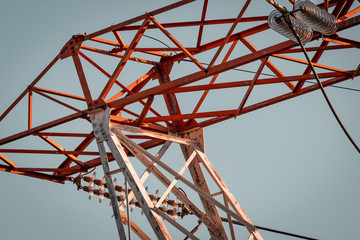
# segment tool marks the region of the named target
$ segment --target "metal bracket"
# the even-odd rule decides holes
[[[83,41],[84,41],[85,35],[81,34],[77,35],[74,35],[64,46],[61,50],[60,53],[60,58],[63,59],[77,54],[80,48]]]
[[[101,109],[92,113],[90,113],[90,118],[93,126],[94,132],[95,137],[97,142],[101,142],[105,141],[109,139],[109,131],[110,113],[110,109],[108,106],[105,110]]]

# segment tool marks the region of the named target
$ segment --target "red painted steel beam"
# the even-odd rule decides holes
[[[54,102],[59,104],[72,110],[76,112],[80,112],[82,111],[78,109],[74,107],[73,107],[70,105],[58,100],[43,93],[34,88],[33,91],[34,92]]]
[[[252,0],[247,0],[243,7],[236,18],[227,34],[214,56],[210,62],[207,69],[211,68],[213,66],[219,55],[225,46],[231,36],[237,25],[240,21],[242,17],[245,12],[251,1]]]
[[[337,18],[341,18],[343,16],[347,14],[353,4],[355,0],[347,0],[344,7],[343,7],[341,11],[338,15]]]
[[[163,94],[164,99],[168,110],[169,114],[176,115],[181,113],[180,107],[175,94],[173,93],[165,93],[167,94]],[[168,73],[166,68],[159,64],[154,66],[157,73],[160,86],[166,83],[172,82],[171,81],[171,80]],[[175,121],[172,125],[172,131],[179,131],[184,128],[184,122],[182,121]],[[162,116],[157,116],[160,117]]]
[[[237,18],[230,18],[226,19],[218,19],[194,21],[181,22],[169,23],[163,23],[162,25],[166,28],[174,28],[185,27],[200,26],[213,25],[228,24],[232,24],[235,20]],[[250,22],[267,21],[268,17],[269,16],[257,16],[253,17],[244,17],[240,19],[240,22]],[[133,26],[127,26],[120,29],[117,31],[130,31],[138,29],[139,25],[131,25]],[[148,28],[149,29],[153,29],[157,28],[154,24],[150,24]]]
[[[126,63],[129,59],[136,46],[140,40],[144,33],[150,21],[150,20],[146,18],[143,22],[142,26],[139,28],[137,32],[129,46],[126,50],[123,57],[111,76],[108,82],[101,93],[98,99],[105,99],[111,88],[124,67]]]
[[[201,21],[200,19],[201,25],[200,23],[199,29],[197,41],[197,45],[196,43],[197,48],[201,45],[202,35],[203,33],[204,23],[206,15],[207,8],[208,4],[208,0],[204,0],[204,1],[201,17]],[[164,23],[164,27],[168,27],[165,25]]]
[[[272,64],[269,60],[268,62],[267,60],[266,65],[273,73],[279,77],[283,77],[285,76],[281,71],[276,68],[274,64]],[[240,38],[240,41],[252,52],[256,52],[259,50],[255,48],[256,47],[252,45],[249,40],[248,40],[244,37],[245,38]],[[285,82],[285,83],[289,88],[293,90],[295,86],[293,83],[289,82]]]
[[[186,119],[195,119],[191,123],[191,127],[197,126],[204,127],[298,96],[319,89],[316,84],[304,88],[299,84],[311,79],[315,79],[313,75],[308,74],[293,76],[285,76],[273,66],[269,67],[279,77],[260,79],[262,69],[265,63],[269,68],[268,61],[263,61],[253,79],[247,81],[227,82],[215,84],[216,77],[222,73],[242,65],[273,56],[302,64],[306,64],[302,60],[278,54],[301,52],[300,48],[294,48],[298,44],[288,41],[258,50],[252,46],[253,52],[228,61],[230,55],[238,40],[245,41],[247,45],[252,45],[245,38],[251,35],[259,33],[269,28],[267,24],[262,22],[267,20],[267,16],[251,17],[241,17],[250,0],[248,0],[236,19],[205,20],[208,0],[205,0],[200,21],[169,23],[160,24],[152,16],[178,7],[193,1],[180,1],[168,6],[101,30],[83,37],[88,40],[115,47],[113,50],[108,51],[85,46],[81,46],[82,49],[108,55],[122,59],[112,76],[92,60],[79,51],[81,56],[110,79],[100,95],[99,99],[105,99],[114,83],[118,84],[122,89],[108,100],[97,103],[94,107],[112,107],[111,121],[161,132],[168,132],[167,126],[177,125],[169,121],[182,122]],[[89,161],[73,166],[69,165],[80,155],[98,155],[98,152],[85,151],[94,138],[92,133],[62,133],[42,132],[49,129],[79,118],[86,118],[90,110],[79,110],[59,100],[49,97],[50,94],[71,99],[85,101],[89,104],[93,101],[86,80],[78,55],[73,56],[75,65],[85,97],[81,97],[46,89],[38,88],[34,86],[58,60],[59,54],[0,117],[0,121],[29,93],[29,99],[28,130],[21,132],[0,140],[0,146],[33,134],[43,138],[48,136],[79,137],[86,138],[72,151],[66,151],[58,146],[57,151],[17,149],[0,149],[0,153],[9,152],[36,154],[63,154],[67,157],[58,168],[18,168],[14,162],[4,161],[6,166],[0,165],[0,171],[10,171],[14,173],[32,176],[53,181],[63,181],[67,179],[63,176],[79,173],[102,164],[97,157]],[[36,127],[31,126],[31,95],[33,91],[57,103],[70,107],[79,112]],[[237,109],[223,110],[219,111],[197,112],[209,90],[242,87],[249,86],[249,88]],[[358,71],[346,71],[328,66],[321,65],[316,63],[325,51],[352,48],[359,44],[356,40],[337,37],[348,46],[341,45],[329,46],[325,41],[320,47],[309,47],[308,51],[317,51],[313,60],[316,66],[332,71],[319,74],[324,86],[332,85],[359,75]],[[134,52],[140,52],[161,57],[160,64],[126,87],[116,79],[125,63],[129,60],[156,66],[157,62],[130,56]],[[298,82],[297,92],[292,92],[245,107],[247,99],[255,85],[282,83],[290,84],[290,82]],[[323,2],[330,7],[335,7],[333,13],[341,17],[338,32],[360,24],[360,16],[349,18],[359,12],[360,8],[349,11],[354,1],[336,0]],[[161,29],[178,47],[170,48],[136,47],[137,43],[146,29]],[[168,32],[167,28],[188,26],[199,26],[199,31],[195,40],[197,46],[187,48],[183,46]],[[182,113],[174,93],[190,92],[205,91],[193,113]],[[188,57],[202,70],[171,81],[168,73],[175,62],[183,60]],[[205,25],[215,24],[232,24],[227,35],[223,38],[201,45],[201,40]],[[164,117],[151,108],[155,95],[165,95],[169,115]],[[196,60],[195,55],[217,48],[217,52],[211,61],[208,71],[204,73],[202,64]],[[126,45],[118,31],[129,31],[130,29],[138,32],[130,45]],[[257,20],[258,25],[246,30],[233,34],[236,24],[242,22],[251,22],[256,23]],[[215,66],[216,60],[222,50],[227,43],[233,43],[221,64]],[[163,141],[153,139],[141,143],[146,149],[161,145]],[[130,107],[125,109],[128,105],[139,102],[145,106],[139,114],[136,110],[129,111]],[[159,85],[142,91],[152,79],[157,78],[161,81]],[[103,39],[101,35],[112,32],[118,42]],[[211,83],[200,85],[189,85],[212,76]],[[122,112],[130,113],[131,118],[125,118],[114,116]],[[146,118],[148,111],[152,111],[156,117]],[[183,51],[173,56],[169,56],[170,51]],[[143,26],[133,25],[143,20]],[[38,172],[51,172],[53,176]],[[211,118],[201,122],[195,121]],[[151,21],[146,20],[150,15]],[[125,54],[118,53],[125,50]],[[165,126],[158,124],[164,122]],[[142,99],[148,99],[146,103]]]
[[[119,58],[123,58],[124,54],[120,54],[112,51],[110,51],[99,49],[96,48],[83,45],[82,44],[81,49],[101,54]],[[134,57],[130,57],[129,60],[141,63],[145,63],[151,65],[152,65],[156,62],[153,61],[141,58]],[[146,49],[139,49],[135,48],[134,51],[148,52],[147,51]],[[167,56],[167,54],[155,54],[155,52],[154,51],[153,55],[159,56]],[[159,50],[155,48],[154,50]]]
[[[246,113],[258,109],[289,99],[308,93],[312,92],[319,89],[319,87],[316,83],[312,85],[302,89],[298,94],[290,93],[286,94],[267,100],[249,107],[246,109]],[[339,83],[350,79],[350,77],[335,77],[335,78],[322,82],[322,85],[325,87]]]
[[[253,80],[251,82],[249,87],[242,100],[242,101],[239,106],[236,113],[236,116],[240,114],[247,101],[248,98],[260,75],[267,62],[269,57],[267,55],[263,60],[262,58],[262,62],[258,70],[255,75]]]
[[[72,99],[83,101],[86,101],[84,97],[82,97],[70,94],[60,92],[47,89],[36,87],[35,86],[30,89],[35,90],[36,90],[36,91],[50,94],[59,96]]]
[[[128,46],[130,45],[126,45],[118,32],[119,31],[113,31],[114,34],[118,42],[116,42],[104,39],[99,38],[95,38],[89,39],[92,41],[105,44],[108,45],[117,47],[117,49],[113,49],[109,51],[106,52],[109,53],[114,53],[118,51],[122,51],[130,47]],[[141,51],[148,54],[159,56],[166,56],[168,55],[160,52],[143,50],[138,48],[134,48],[134,51]],[[134,60],[137,58],[130,57],[130,60]],[[144,62],[151,62],[151,61],[143,59]],[[116,56],[123,56],[120,54],[118,55],[113,55]],[[136,29],[138,29],[142,26],[140,26]]]
[[[159,117],[154,117],[146,118],[145,121],[148,122],[155,122],[168,121],[185,120],[201,118],[207,118],[221,116],[228,116],[230,115],[235,116],[236,110],[221,110],[219,111],[212,111],[196,113],[192,113],[175,115],[171,115]],[[1,148],[0,150],[1,152]]]
[[[2,171],[20,175],[37,178],[39,179],[46,180],[59,183],[64,183],[64,181],[69,180],[69,177],[65,176],[58,176],[50,175],[42,173],[34,172],[29,172],[14,170],[6,166],[2,165],[0,165],[0,171]]]
[[[266,23],[259,25],[240,32],[234,34],[229,38],[228,43],[235,41],[242,37],[246,37],[266,30],[269,29],[269,25]],[[193,52],[193,55],[210,50],[217,47],[221,45],[225,38],[221,38],[221,39],[216,40],[205,44],[201,46],[198,50]],[[168,58],[168,62],[176,62],[186,58],[186,54],[180,53]]]
[[[149,110],[154,99],[154,96],[149,96],[149,97],[146,102],[142,111],[138,119],[137,118],[137,122],[140,126],[142,124]]]
[[[113,31],[113,33],[115,37],[120,45],[121,49],[122,48],[128,47],[128,45],[126,45],[123,39],[119,33],[118,31]]]
[[[360,11],[360,7],[358,7],[353,10],[345,14],[339,18],[338,17],[338,22],[341,22],[357,13]]]
[[[132,88],[132,86],[138,86],[142,83],[140,82],[146,82],[150,80],[153,74],[152,73],[154,72],[153,67],[149,72],[142,77],[136,81],[132,84],[131,84],[127,87],[117,81],[114,82],[123,89],[122,90],[114,96],[108,100],[108,102],[121,96],[122,94],[127,93],[130,95],[135,94],[128,88]],[[85,55],[79,51],[79,54],[83,57],[90,63],[94,66],[107,77],[111,78],[111,75],[89,58]],[[160,114],[150,107],[150,109],[149,110],[157,116],[160,116]],[[145,106],[146,104],[142,100],[138,101]]]
[[[83,53],[79,51],[79,55],[81,56],[97,69],[107,77],[110,78],[113,77],[108,73],[96,63],[84,54]],[[115,80],[114,84],[115,83],[116,84],[126,92],[130,92],[124,85],[119,82],[120,81]]]
[[[61,151],[65,152],[66,150],[59,144],[49,137],[47,136],[40,135],[39,137],[56,149],[59,151]],[[83,161],[82,163],[75,155],[71,154],[63,154],[67,157],[70,158],[73,162],[82,167],[84,167]]]
[[[299,63],[304,65],[308,65],[308,62],[304,60],[299,59],[291,57],[278,54],[274,54],[270,56],[281,59],[286,60],[293,62]],[[345,70],[336,68],[320,64],[318,64],[314,62],[315,63],[312,63],[313,66],[319,68],[331,71],[338,72],[344,72],[342,73],[348,72]],[[311,73],[312,72],[309,72],[304,75],[307,75]]]
[[[92,137],[93,135],[94,134],[80,133],[70,133],[54,132],[38,132],[33,134],[33,135],[40,136],[47,136],[64,137]]]
[[[29,130],[24,131],[10,136],[2,139],[0,141],[0,145],[3,145],[33,134],[34,133],[41,131],[60,125],[79,118],[82,117],[84,113],[82,112],[80,113],[75,113],[64,117],[33,128]]]
[[[0,122],[4,119],[9,112],[17,105],[28,92],[28,89],[32,88],[48,71],[60,58],[60,54],[58,54],[48,65],[35,79],[29,86],[27,89],[25,89],[23,93],[10,105],[8,109],[6,109],[4,113],[0,116]]]
[[[332,13],[330,13],[336,17],[338,17],[339,14],[344,5],[347,0],[338,0],[336,3],[336,5]],[[351,1],[353,0],[349,0]]]
[[[67,169],[50,168],[18,168],[14,169],[14,170],[22,172],[47,172],[58,173],[67,172],[68,174],[69,170]],[[73,173],[78,173],[77,171]]]
[[[197,112],[204,101],[206,97],[207,96],[209,91],[207,90],[205,90],[205,91],[202,95],[200,99],[195,107],[193,111],[193,113],[195,113]],[[224,63],[227,61],[234,49],[238,41],[239,40],[235,40],[230,47],[227,53],[223,59],[221,63],[223,64]],[[219,75],[220,74],[215,74],[212,78],[209,84],[207,85],[213,85],[218,77]]]
[[[32,90],[29,90],[28,95],[28,129],[31,129],[32,128],[32,124],[33,110],[33,97]]]
[[[155,73],[154,67],[145,74],[127,86],[127,89],[131,90],[132,93],[136,93],[139,91],[135,89],[138,88],[140,85],[140,89],[139,90],[149,81],[154,77]],[[110,102],[115,100],[119,98],[128,91],[122,90],[110,98],[109,99],[107,102]]]
[[[180,42],[179,42],[163,27],[153,16],[149,15],[149,18],[160,30],[161,31],[177,46],[181,49],[186,56],[196,65],[202,70],[205,70],[205,67],[189,52],[186,48],[182,46]]]
[[[90,135],[85,137],[85,138],[74,150],[74,152],[81,152],[85,150],[91,143],[94,139],[94,135],[92,132]],[[63,169],[69,168],[72,161],[72,158],[68,157],[59,165],[59,167],[57,168],[61,169],[65,168]],[[76,157],[78,157],[80,155],[78,154],[72,154]],[[85,162],[83,168],[87,166],[86,165]]]
[[[149,122],[165,121],[164,120],[170,121],[184,119],[218,117],[227,117],[221,121],[223,121],[229,118],[233,117],[253,111],[264,107],[269,106],[282,101],[314,91],[320,88],[316,83],[310,86],[303,89],[297,93],[289,93],[261,102],[252,105],[244,108],[240,113],[237,113],[237,109],[233,110],[213,111],[198,113],[164,116],[157,118],[158,117],[146,118],[144,121]],[[348,75],[346,77],[342,76],[331,79],[323,82],[322,84],[324,87],[332,85],[349,79],[353,76]],[[204,127],[200,122],[198,126]]]
[[[316,52],[311,60],[312,63],[317,63],[321,57],[325,50],[321,49]],[[300,82],[299,81],[293,90],[295,92],[299,91],[301,89],[305,82],[303,81]],[[323,41],[320,46],[320,48],[323,48],[328,46],[329,42],[325,41]],[[303,74],[306,75],[310,73],[311,72],[311,68],[309,67],[307,67]]]
[[[311,47],[305,48],[307,52],[309,52],[321,50],[337,50],[349,48],[350,48],[354,47],[350,45],[335,45],[333,46],[327,46],[321,47],[323,46],[315,47]],[[295,49],[290,49],[279,52],[279,53],[283,54],[288,53],[295,53],[302,52],[302,49],[300,48],[293,48]]]
[[[16,168],[17,167],[15,163],[8,158],[2,154],[0,152],[0,159],[6,163],[12,168]]]
[[[92,101],[91,93],[89,88],[87,82],[82,66],[81,62],[79,58],[78,54],[72,56],[75,66],[80,82],[82,90],[83,90],[84,96],[87,104],[89,107]]]
[[[328,0],[324,0],[323,7],[325,11],[328,11],[329,5],[329,1]]]
[[[210,84],[199,85],[182,87],[171,90],[168,92],[174,93],[178,93],[191,92],[209,90],[222,89],[240,87],[244,87],[249,86],[252,80],[243,80],[245,81],[230,82]],[[295,76],[288,76],[280,78],[277,77],[275,78],[258,79],[256,82],[256,85],[273,84],[283,83],[283,82],[307,80],[315,79],[314,75],[299,75]],[[320,79],[324,78],[337,77],[344,76],[342,77],[351,76],[355,71],[348,71],[345,73],[334,72],[322,73],[318,74]]]
[[[0,153],[17,153],[36,154],[46,154],[65,155],[71,155],[69,154],[76,155],[96,155],[94,156],[99,155],[99,152],[93,151],[75,151],[57,150],[45,150],[27,149],[0,149]]]
[[[339,23],[338,31],[345,30],[349,28],[351,28],[360,24],[360,15],[352,18],[350,18],[345,20]]]
[[[353,40],[341,37],[334,36],[326,37],[324,35],[323,39],[326,41],[335,43],[343,45],[349,45],[354,48],[360,48],[360,42],[358,41]]]
[[[118,24],[113,25],[109,27],[90,34],[86,36],[85,35],[85,40],[87,40],[104,34],[109,32],[116,31],[126,26],[143,20],[147,18],[147,14],[144,14],[137,17],[128,20]],[[169,5],[147,13],[153,16],[160,14],[184,5],[196,1],[194,0],[183,0]]]
[[[137,94],[132,95],[125,98],[119,99],[108,103],[109,106],[113,108],[122,107],[135,102],[139,100],[143,99],[151,95],[155,95],[162,94],[173,89],[195,82],[214,75],[237,67],[260,59],[264,57],[292,47],[296,45],[296,43],[292,41],[288,41],[272,46],[266,48],[240,57],[229,61],[225,63],[217,65],[213,67],[206,73],[204,71],[200,71],[180,78],[153,88],[143,91]]]
[[[294,93],[293,92],[289,93],[276,97],[267,100],[244,108],[240,115],[254,111],[274,104],[293,98],[304,94],[312,92],[319,89],[319,85],[315,84],[308,87],[301,89],[301,91]],[[235,111],[237,110],[227,110],[229,111],[223,113],[221,116],[208,120],[198,123],[197,127],[205,127],[224,121],[234,117],[235,115]],[[322,82],[323,87],[329,86],[350,79],[349,77],[338,77]],[[228,113],[227,117],[224,113]]]

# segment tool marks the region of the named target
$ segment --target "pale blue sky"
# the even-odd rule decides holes
[[[346,238],[355,239],[358,234],[360,192],[359,187],[360,156],[344,135],[326,104],[320,92],[314,92],[219,124],[205,129],[206,150],[209,158],[254,224],[317,238],[333,240]],[[72,35],[85,32],[90,33],[176,1],[79,1],[3,0],[0,10],[0,87],[1,113],[13,101],[53,58]],[[97,198],[89,201],[86,193],[79,191],[70,183],[62,185],[31,178],[0,172],[0,239],[16,240],[21,239],[116,239],[117,235],[111,209],[106,201],[99,205]],[[330,87],[326,90],[336,110],[356,142],[360,145],[359,107],[360,93]],[[235,0],[211,1],[209,16],[236,17],[241,5]],[[325,59],[335,66],[350,69],[359,64],[358,52],[348,52],[348,60],[339,62],[337,58]],[[188,18],[199,19],[202,0],[175,11]],[[0,123],[1,138],[12,128],[22,127],[23,119],[16,114],[9,116],[11,123]],[[263,0],[257,0],[252,9],[264,15],[274,10]],[[359,77],[340,85],[360,89]],[[261,232],[265,239],[293,239],[265,232]],[[267,38],[285,40],[275,32],[267,31]],[[358,26],[350,33],[356,39],[360,39],[360,32]],[[202,230],[198,236],[202,239],[208,239],[207,232]],[[260,47],[264,39],[254,39],[255,44]],[[159,16],[159,21],[165,21],[172,16]],[[138,210],[133,213],[134,217],[142,218]],[[285,66],[279,66],[286,71],[292,71]],[[150,192],[155,192],[156,187],[149,187]],[[58,83],[65,80],[58,76]],[[289,1],[282,0],[283,5]]]

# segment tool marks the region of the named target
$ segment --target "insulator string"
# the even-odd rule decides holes
[[[275,31],[284,36],[295,42],[297,42],[297,38],[293,35],[292,31],[286,22],[284,18],[280,12],[276,10],[275,10],[270,13],[270,14],[268,18],[268,23],[271,29],[275,30]],[[302,42],[306,43],[310,41],[311,41],[313,34],[313,30],[308,26],[302,22],[295,18],[291,16],[289,16],[290,20],[295,31],[296,31]]]
[[[314,76],[325,99],[327,103],[335,118],[345,134],[358,152],[360,155],[360,149],[350,135],[343,124],[332,105],[328,97],[320,80],[307,53],[307,52],[300,38],[295,30],[292,25],[292,21],[288,20],[290,19],[287,17],[291,15],[288,13],[284,15],[284,18],[289,27],[296,38],[308,62],[309,66],[314,74]]]
[[[301,0],[296,2],[294,6],[294,16],[301,21],[315,30],[326,35],[331,35],[335,33],[338,27],[338,25],[336,17],[327,12],[308,0]]]

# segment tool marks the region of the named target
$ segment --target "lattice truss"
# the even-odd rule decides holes
[[[184,0],[106,28],[90,34],[73,35],[60,52],[1,116],[0,170],[60,183],[71,181],[78,183],[82,176],[101,165],[105,175],[107,195],[111,200],[120,237],[125,238],[124,224],[128,224],[128,219],[124,211],[128,202],[120,198],[120,209],[113,181],[113,174],[124,175],[129,185],[128,196],[129,203],[136,201],[159,239],[169,239],[171,235],[164,222],[170,223],[189,238],[196,239],[197,228],[205,227],[213,239],[235,238],[234,222],[244,225],[250,239],[262,239],[261,235],[246,215],[205,154],[203,128],[319,89],[297,43],[286,39],[269,29],[267,16],[273,9],[271,5],[249,0],[239,2],[237,16],[220,19],[207,18],[207,12],[211,11],[211,2],[203,1]],[[324,87],[359,76],[359,63],[346,61],[349,55],[357,55],[360,44],[354,32],[358,31],[360,4],[353,0],[325,0],[319,6],[338,18],[339,26],[336,34],[326,36],[315,32],[310,42],[305,45]],[[171,144],[178,146],[185,160],[162,158]],[[147,193],[145,187],[149,176],[154,185],[163,186],[156,197]],[[177,199],[181,210],[166,211],[164,205],[169,204],[169,192]],[[130,221],[132,231],[142,239],[150,239],[142,228]],[[187,8],[198,7],[197,20],[185,21]],[[26,120],[22,126],[10,124],[14,113]],[[186,223],[173,219],[176,214],[188,219]],[[60,81],[53,81],[62,75],[66,76]],[[282,4],[291,6],[293,0]],[[65,75],[68,71],[74,75]]]

